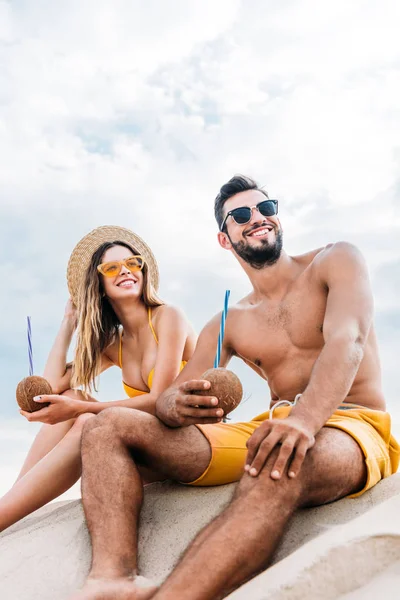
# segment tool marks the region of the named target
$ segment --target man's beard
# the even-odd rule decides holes
[[[239,256],[252,267],[259,270],[265,267],[270,266],[276,263],[280,257],[282,251],[283,239],[282,230],[275,229],[276,237],[275,243],[271,244],[266,240],[261,240],[261,246],[253,247],[243,241],[235,243],[231,240],[230,240],[233,247],[238,256]]]

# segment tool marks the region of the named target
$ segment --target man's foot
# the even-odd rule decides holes
[[[82,589],[75,594],[70,600],[147,600],[153,597],[158,589],[151,581],[141,576],[138,576],[134,579],[95,579],[89,578]]]

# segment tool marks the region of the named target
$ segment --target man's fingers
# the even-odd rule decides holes
[[[273,449],[278,443],[280,439],[280,435],[272,430],[270,434],[263,440],[259,446],[256,454],[248,470],[249,474],[253,476],[257,476],[263,467],[266,461],[271,453]]]
[[[288,477],[292,478],[296,477],[300,471],[306,455],[308,449],[308,445],[307,441],[303,441],[298,445],[296,449],[295,454],[288,469]]]
[[[271,478],[276,480],[281,478],[281,477],[284,472],[288,462],[293,452],[294,446],[296,441],[294,437],[287,437],[280,447],[279,453],[277,458],[271,470]]]
[[[256,431],[255,430],[249,439],[246,444],[248,451],[246,461],[246,467],[250,468],[250,464],[251,465],[257,453],[259,446],[264,439],[268,436],[269,432],[265,430],[266,424],[261,425]]]
[[[223,409],[219,408],[210,409],[202,408],[188,407],[182,411],[183,417],[191,417],[197,419],[212,418],[217,419],[223,417]]]
[[[179,388],[182,392],[186,393],[194,391],[199,391],[206,390],[210,389],[211,385],[209,381],[205,380],[189,380],[191,381],[184,382]]]
[[[218,403],[218,399],[213,396],[203,396],[193,395],[185,395],[180,402],[186,406],[196,407],[217,407]]]

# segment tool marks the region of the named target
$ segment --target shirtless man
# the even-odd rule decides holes
[[[282,248],[282,228],[277,215],[277,204],[249,178],[235,176],[222,188],[214,203],[221,247],[233,253],[253,284],[253,291],[228,312],[221,364],[226,366],[232,356],[239,356],[269,383],[272,409],[245,424],[221,423],[222,413],[215,398],[192,395],[187,392],[208,388],[208,383],[197,379],[213,363],[221,315],[217,315],[202,331],[194,356],[174,384],[157,400],[157,417],[130,409],[110,408],[88,422],[83,439],[83,502],[93,546],[93,562],[88,582],[76,598],[184,600],[215,600],[221,598],[266,567],[291,515],[299,507],[320,505],[350,495],[359,495],[398,469],[399,447],[390,434],[390,417],[385,411],[376,338],[372,323],[373,303],[366,265],[358,249],[343,241],[297,256],[288,256]],[[140,589],[136,576],[137,552],[137,524],[143,493],[139,468],[156,468],[161,476],[194,485],[212,485],[241,480],[230,506],[200,533],[161,589]]]

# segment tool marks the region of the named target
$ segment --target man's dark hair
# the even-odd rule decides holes
[[[258,190],[268,198],[268,194],[262,189],[258,185],[254,180],[249,177],[238,174],[232,177],[228,182],[221,187],[220,191],[215,199],[214,208],[215,217],[220,230],[224,219],[223,211],[223,207],[226,201],[238,193],[250,190]]]

